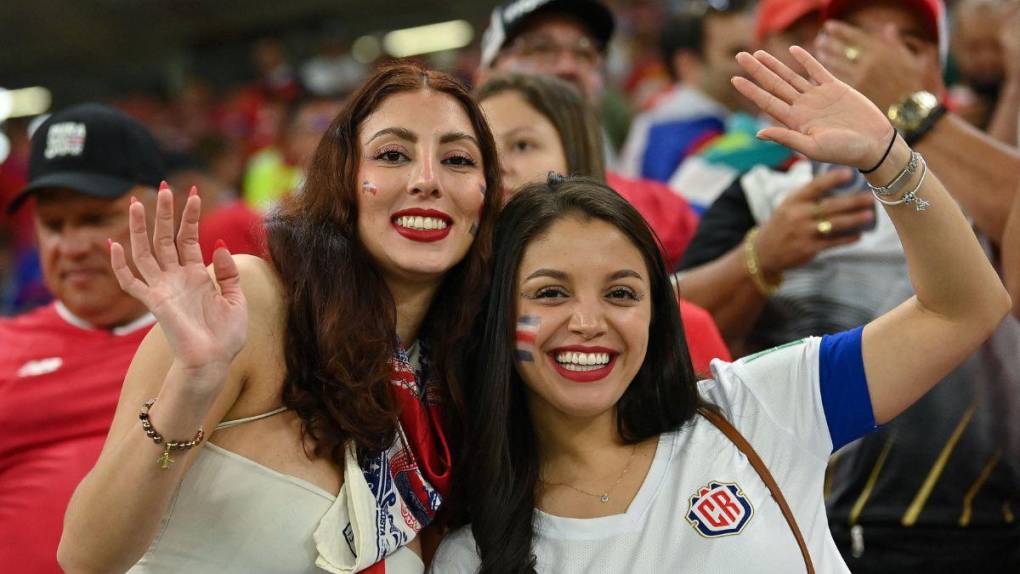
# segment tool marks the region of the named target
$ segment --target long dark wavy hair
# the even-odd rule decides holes
[[[395,300],[358,235],[357,176],[361,160],[359,130],[365,119],[393,94],[425,90],[444,93],[458,101],[471,122],[479,144],[487,189],[502,189],[494,139],[481,112],[464,87],[450,76],[412,64],[399,64],[382,68],[350,97],[321,140],[311,162],[303,189],[286,199],[266,221],[269,252],[285,291],[286,329],[283,334],[286,368],[283,402],[301,417],[303,432],[313,440],[315,457],[328,457],[342,467],[346,442],[353,441],[362,459],[387,448],[394,440],[399,409],[391,393],[391,362],[397,342]],[[464,401],[460,380],[459,350],[467,337],[487,287],[494,221],[500,193],[488,193],[484,199],[477,235],[467,255],[446,274],[429,309],[419,337],[430,349],[434,373],[447,383],[441,387],[449,406],[447,425],[454,425]]]
[[[515,329],[518,297],[517,280],[521,260],[530,243],[547,232],[555,222],[571,216],[605,221],[621,230],[641,253],[649,270],[652,312],[646,356],[638,372],[616,405],[618,431],[623,440],[631,444],[680,427],[702,406],[672,286],[654,234],[637,211],[610,188],[590,178],[571,178],[561,181],[551,177],[549,182],[525,186],[511,198],[497,221],[494,243],[492,287],[476,326],[478,348],[471,369],[472,386],[468,389],[469,416],[465,455],[460,466],[464,503],[482,561],[481,574],[535,573],[535,560],[532,549],[535,494],[540,462],[524,385],[515,367]]]

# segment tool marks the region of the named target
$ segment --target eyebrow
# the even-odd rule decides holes
[[[512,136],[522,132],[529,132],[535,129],[531,126],[520,126],[506,132],[501,136],[505,137]]]
[[[394,135],[399,138],[415,143],[418,141],[418,136],[414,133],[404,128],[394,127],[383,129],[375,133],[368,141],[368,143],[376,139],[385,135]]]
[[[564,280],[567,278],[567,274],[561,271],[543,268],[537,270],[527,277],[525,280],[526,281],[539,277],[548,277],[559,280]]]
[[[451,132],[442,135],[440,138],[440,144],[446,144],[466,140],[472,142],[475,146],[480,147],[479,143],[475,137],[465,132]]]
[[[567,274],[561,271],[543,268],[535,271],[524,280],[527,281],[539,277],[548,277],[559,280],[567,280]],[[630,269],[621,269],[609,275],[608,280],[616,280],[628,277],[636,278],[640,280],[643,277],[637,272]]]
[[[367,143],[385,135],[393,135],[399,138],[416,144],[419,138],[415,133],[405,128],[392,127],[383,129],[377,132],[369,139]],[[440,138],[440,144],[445,144],[467,140],[473,143],[476,147],[481,147],[475,137],[465,132],[451,132],[442,135]]]
[[[621,279],[627,277],[632,277],[641,280],[642,276],[637,272],[633,270],[629,269],[624,269],[615,272],[609,276],[608,280],[614,280]]]

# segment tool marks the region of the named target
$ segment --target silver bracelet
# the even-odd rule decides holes
[[[910,159],[902,171],[888,184],[884,186],[875,186],[869,183],[868,184],[869,189],[876,195],[886,197],[896,195],[915,172],[919,163],[924,159],[915,151],[911,151]]]
[[[926,162],[922,157],[920,161],[921,167],[921,175],[917,183],[913,189],[903,195],[900,199],[893,201],[885,200],[872,188],[875,199],[884,205],[889,206],[894,206],[904,204],[914,204],[916,211],[921,212],[927,210],[930,206],[930,202],[923,199],[918,196],[918,192],[924,181],[928,172]]]

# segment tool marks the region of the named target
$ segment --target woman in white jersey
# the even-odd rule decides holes
[[[818,160],[860,168],[875,186],[885,186],[905,172],[884,197],[905,249],[916,296],[861,329],[798,341],[733,363],[713,362],[712,379],[695,383],[665,268],[651,233],[633,209],[609,189],[591,180],[554,179],[516,193],[499,217],[495,240],[493,289],[481,316],[475,373],[469,392],[470,425],[459,491],[472,524],[445,538],[432,565],[432,572],[446,573],[817,572],[847,572],[829,535],[822,497],[825,466],[832,450],[897,415],[978,346],[1008,311],[1009,299],[954,201],[867,99],[835,79],[803,49],[791,50],[811,76],[800,76],[764,52],[737,56],[752,80],[734,78],[734,86],[778,121],[760,134]]]
[[[128,268],[124,247],[113,243],[110,257],[122,287],[148,306],[160,323],[142,345],[127,376],[110,433],[97,464],[76,491],[68,511],[58,557],[67,572],[310,573],[386,572],[423,573],[418,533],[431,522],[448,493],[451,459],[444,426],[459,400],[456,376],[458,353],[486,286],[486,262],[495,210],[500,180],[493,139],[476,104],[454,79],[410,64],[381,69],[352,95],[319,144],[303,187],[271,214],[267,231],[270,262],[216,250],[211,275],[203,265],[196,237],[200,198],[190,195],[175,242],[171,192],[161,189],[151,247],[141,206],[131,209],[131,251],[140,279]]]

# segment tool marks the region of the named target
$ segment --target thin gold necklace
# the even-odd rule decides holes
[[[636,442],[633,446],[626,465],[621,473],[610,487],[600,494],[587,491],[570,484],[561,482],[548,482],[541,478],[537,479],[543,484],[547,486],[561,486],[566,487],[588,496],[598,498],[601,503],[608,503],[610,500],[610,494],[613,490],[622,480],[629,470],[638,445]]]

